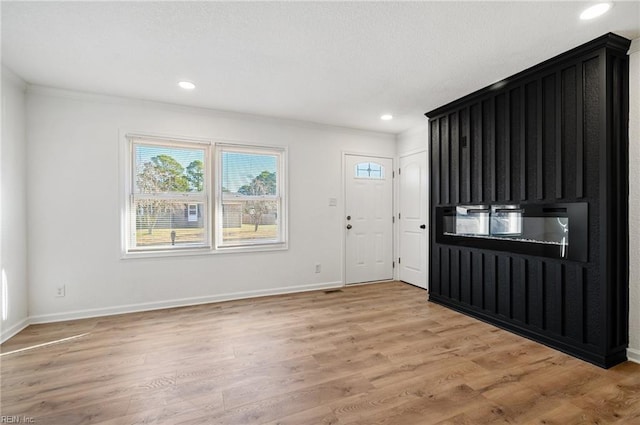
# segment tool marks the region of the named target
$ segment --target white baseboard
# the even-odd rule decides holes
[[[0,344],[8,340],[27,327],[31,323],[29,318],[27,317],[8,329],[3,329],[0,335]]]
[[[633,349],[629,348],[627,348],[627,356],[628,360],[636,363],[640,364],[640,350]]]
[[[90,318],[145,311],[212,303],[259,297],[305,292],[340,287],[345,285],[341,282],[326,282],[322,283],[274,288],[262,290],[246,291],[217,295],[186,298],[154,302],[134,304],[94,309],[80,310],[68,312],[30,316],[28,324],[38,324]]]

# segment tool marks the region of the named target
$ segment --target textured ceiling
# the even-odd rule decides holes
[[[2,2],[2,63],[31,84],[285,118],[393,133],[398,133],[425,122],[424,112],[481,88],[603,34],[611,31],[630,38],[640,37],[640,2],[617,2],[607,15],[586,23],[577,18],[588,2],[167,2]],[[182,78],[197,83],[195,91],[186,92],[175,85]],[[379,115],[389,112],[396,118],[386,123],[380,120]]]

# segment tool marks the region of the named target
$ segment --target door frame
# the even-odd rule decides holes
[[[430,251],[431,225],[430,218],[431,195],[430,182],[431,181],[429,157],[429,150],[428,146],[423,148],[417,148],[402,153],[398,155],[398,166],[399,168],[401,158],[421,153],[425,153],[427,155],[426,168],[427,183],[426,188],[426,216],[425,218],[427,226],[426,243],[426,286],[425,291],[429,289]],[[397,232],[397,236],[395,239],[395,251],[396,255],[400,255],[400,230],[398,226]],[[394,198],[395,205],[400,209],[400,182],[398,178],[397,185],[397,198]],[[394,278],[400,281],[400,267],[397,267],[394,271]],[[393,209],[396,219],[398,214],[397,209]],[[397,220],[395,224],[399,226],[399,220]]]
[[[346,184],[347,180],[346,171],[346,156],[359,156],[386,159],[390,160],[392,165],[392,192],[391,196],[392,204],[392,211],[393,217],[397,217],[397,212],[396,208],[397,202],[397,195],[395,173],[398,161],[396,156],[389,156],[375,153],[373,154],[364,152],[342,151],[341,160],[341,196],[342,204],[340,221],[341,225],[342,244],[341,245],[341,275],[342,287],[347,286],[346,279],[346,256],[347,252],[346,247],[346,213]],[[397,253],[396,244],[397,246],[397,220],[394,220],[392,227],[391,243],[392,259],[395,265],[395,260]],[[349,286],[378,283],[383,281],[368,282],[349,284]],[[392,279],[397,280],[397,269],[395,266],[392,271]]]

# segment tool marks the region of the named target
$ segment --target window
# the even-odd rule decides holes
[[[210,154],[209,144],[203,144],[159,139],[129,138],[130,158],[130,169],[128,211],[128,235],[127,252],[210,248],[210,220],[207,213],[209,201],[209,178],[208,166]]]
[[[282,148],[225,144],[180,140],[156,137],[127,135],[126,162],[127,166],[125,204],[123,211],[123,248],[125,256],[185,255],[195,253],[213,253],[219,251],[279,249],[286,248],[286,208],[284,163],[286,151]],[[217,195],[214,201],[212,187]]]
[[[365,162],[356,164],[355,169],[355,178],[376,179],[384,179],[384,166],[373,162]]]
[[[281,244],[285,241],[284,233],[285,212],[283,195],[284,191],[283,166],[283,149],[247,147],[223,145],[218,148],[218,160],[219,174],[218,191],[219,195],[218,208],[219,216],[217,234],[217,247],[230,247]]]

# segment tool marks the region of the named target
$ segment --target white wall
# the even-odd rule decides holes
[[[398,156],[402,156],[426,149],[428,148],[428,120],[425,116],[425,122],[424,124],[410,129],[398,135],[397,140],[397,148]]]
[[[395,136],[389,135],[147,102],[33,87],[28,90],[28,156],[34,171],[30,173],[28,199],[30,294],[30,313],[34,322],[54,320],[256,295],[340,286],[343,280],[342,151],[395,157]],[[124,260],[120,259],[120,189],[119,160],[120,134],[124,131],[192,137],[289,147],[289,249],[285,251]],[[66,284],[66,297],[55,298],[55,287]],[[340,199],[337,207],[328,206],[329,197]],[[315,263],[322,263],[322,273],[315,274]]]
[[[633,40],[629,51],[630,65],[630,100],[629,139],[629,211],[637,211],[640,207],[640,185],[631,183],[640,181],[640,38]],[[629,224],[630,231],[629,240],[630,272],[629,281],[629,339],[628,358],[640,363],[640,217],[630,213]]]
[[[6,277],[7,303],[7,320],[0,320],[0,341],[4,341],[25,327],[28,323],[27,236],[26,217],[26,205],[27,179],[25,125],[26,127],[25,106],[25,83],[9,70],[2,66],[2,135],[0,152],[1,178],[1,228],[0,263]]]

